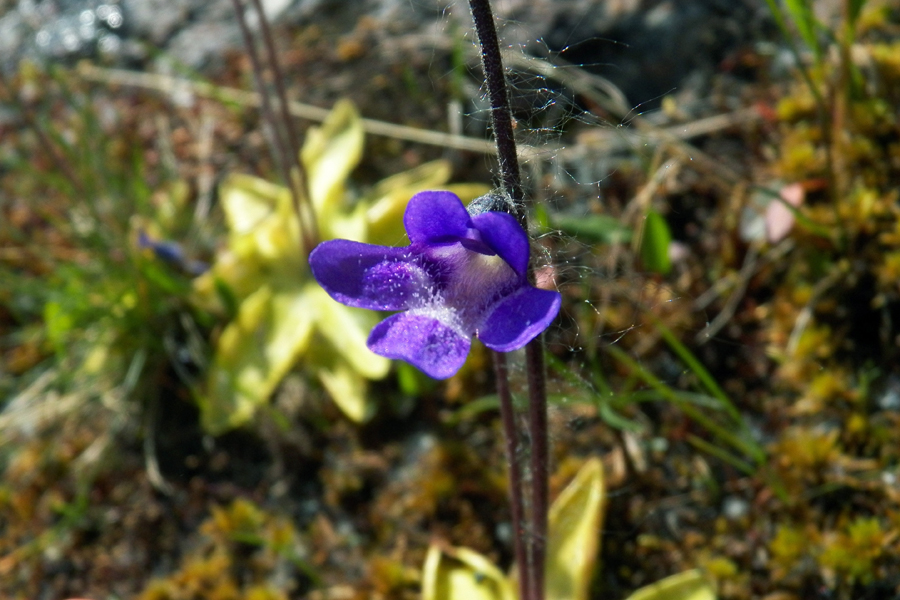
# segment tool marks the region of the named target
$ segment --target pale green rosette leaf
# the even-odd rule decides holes
[[[299,274],[309,269],[300,249],[298,228],[290,206],[290,199],[286,190],[258,178],[245,175],[231,175],[220,187],[220,196],[229,229],[228,246],[221,252],[210,270],[194,280],[195,301],[202,307],[222,313],[220,285],[224,287],[239,302],[270,281],[299,280]]]
[[[247,422],[271,394],[309,344],[316,317],[313,303],[296,285],[277,288],[265,285],[241,302],[237,317],[225,328],[218,341],[214,358],[208,373],[206,394],[201,400],[202,424],[209,433],[218,434]]]
[[[380,379],[387,375],[390,367],[390,360],[375,354],[367,347],[366,343],[370,330],[381,320],[376,312],[352,308],[334,302],[318,284],[310,284],[305,291],[314,304],[318,319],[317,328],[339,353],[353,368],[356,372],[370,379]]]
[[[409,243],[403,224],[403,216],[410,197],[421,191],[431,189],[443,189],[454,193],[467,203],[476,197],[487,193],[490,189],[482,184],[461,184],[445,185],[451,174],[451,164],[445,160],[436,160],[390,177],[378,183],[370,195],[365,218],[368,224],[368,242],[380,245],[403,245]]]
[[[547,600],[587,600],[592,573],[597,561],[602,523],[605,493],[601,460],[594,458],[586,462],[575,477],[554,502],[550,509],[546,566],[546,581],[545,588]],[[516,576],[506,577],[486,557],[466,548],[439,548],[433,545],[429,550],[423,570],[423,600],[514,600],[518,598]]]
[[[346,181],[352,171],[358,164],[361,158],[364,144],[364,132],[361,118],[351,102],[344,100],[338,102],[320,128],[309,128],[301,154],[301,159],[306,170],[307,182],[310,198],[317,215],[321,235],[323,239],[331,239],[338,236],[359,240],[359,237],[347,237],[346,233],[334,229],[333,218],[343,205]]]
[[[593,571],[597,561],[603,517],[605,492],[602,464],[598,458],[592,458],[587,461],[550,507],[545,590],[547,600],[587,600]],[[450,548],[433,545],[429,548],[422,574],[422,600],[518,600],[515,576],[507,577],[484,556],[465,548]],[[634,592],[627,600],[716,600],[715,590],[699,570],[691,570],[667,578]]]
[[[265,403],[287,372],[303,356],[345,415],[359,423],[369,418],[375,410],[367,398],[367,380],[384,378],[390,369],[390,361],[371,352],[366,345],[367,335],[379,320],[377,313],[346,307],[333,301],[310,277],[306,254],[302,249],[300,229],[289,189],[252,176],[236,174],[229,176],[220,187],[220,197],[229,233],[227,246],[218,255],[212,268],[194,281],[194,299],[197,305],[216,313],[237,315],[220,336],[200,400],[204,423],[210,432],[219,433],[247,422],[258,407]],[[382,181],[362,202],[345,203],[346,181],[362,156],[364,137],[362,119],[350,101],[339,101],[321,127],[309,129],[301,154],[310,198],[315,209],[321,240],[340,238],[394,245],[403,241],[402,215],[410,198],[421,190],[443,186],[451,174],[447,161],[436,161]],[[446,186],[466,200],[488,191],[483,185]],[[316,340],[315,354],[308,352],[312,338]],[[369,240],[370,229],[378,235]]]
[[[230,235],[236,237],[249,233],[261,225],[263,220],[271,216],[273,212],[284,213],[285,209],[292,210],[290,192],[283,187],[254,176],[243,174],[230,174],[220,186],[219,197],[222,205]]]
[[[627,600],[716,600],[716,592],[710,583],[699,570],[694,569],[673,575],[655,583],[641,588],[628,597]]]
[[[464,548],[446,548],[442,551],[437,545],[432,545],[427,554],[423,571],[422,584],[422,600],[516,600],[517,596],[508,578],[485,557],[474,551]]]
[[[604,488],[602,463],[598,458],[592,458],[583,465],[576,476],[553,503],[549,515],[549,529],[546,562],[546,596],[548,600],[587,600],[592,574],[597,562],[603,514]]]
[[[317,371],[318,378],[332,399],[345,415],[353,421],[359,423],[365,422],[374,415],[374,405],[369,399],[367,394],[368,388],[366,380],[350,366],[348,362],[339,357],[335,357],[328,365],[320,367]]]

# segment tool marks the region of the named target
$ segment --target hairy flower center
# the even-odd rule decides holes
[[[429,256],[439,267],[440,272],[426,297],[421,299],[421,303],[410,307],[412,313],[425,315],[436,319],[467,337],[473,334],[490,308],[501,298],[516,286],[518,278],[514,271],[501,257],[468,250],[459,242],[429,249]]]

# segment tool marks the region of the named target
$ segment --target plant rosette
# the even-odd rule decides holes
[[[212,361],[198,394],[203,426],[213,435],[249,422],[291,369],[302,359],[346,416],[356,422],[366,421],[375,411],[367,392],[367,381],[383,378],[389,372],[390,360],[374,353],[366,346],[367,332],[379,322],[377,314],[333,302],[311,276],[289,189],[255,177],[237,174],[227,177],[219,192],[229,234],[225,246],[218,254],[210,270],[194,280],[194,300],[198,306],[232,318],[216,340]],[[367,196],[352,202],[347,196],[347,179],[362,157],[364,138],[362,120],[351,102],[339,101],[321,128],[310,129],[300,155],[307,175],[309,198],[316,214],[317,226],[321,239],[344,238],[361,242],[387,243],[403,239],[400,218],[410,197],[424,189],[445,185],[451,174],[447,161],[432,162],[377,183]],[[461,184],[445,186],[459,195],[470,199],[487,191],[484,185]]]

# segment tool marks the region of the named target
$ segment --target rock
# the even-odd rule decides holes
[[[745,42],[769,18],[762,0],[696,0],[688,3],[671,0],[611,0],[600,3],[590,0],[507,0],[494,6],[504,44],[537,56],[551,54],[611,80],[634,105],[655,100],[677,88],[688,73],[712,72],[726,54]],[[55,61],[71,61],[84,57],[100,57],[111,63],[144,68],[157,57],[168,57],[193,69],[203,69],[219,61],[226,50],[241,47],[241,38],[230,0],[19,0],[16,4],[7,0],[7,12],[0,20],[0,48],[7,70],[24,57]],[[449,35],[450,26],[465,30],[472,25],[466,0],[424,3],[401,0],[261,0],[268,17],[277,23],[300,26],[318,23],[330,31],[350,32],[363,16],[384,25],[385,35],[379,49],[386,64],[397,60],[397,53],[390,50],[391,40],[403,35]]]
[[[180,29],[190,22],[192,12],[198,8],[196,0],[124,0],[123,7],[130,29],[133,34],[154,45],[161,47]]]

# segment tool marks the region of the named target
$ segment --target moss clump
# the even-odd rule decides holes
[[[289,520],[269,514],[248,500],[238,499],[224,507],[213,507],[211,516],[199,527],[205,538],[196,551],[184,559],[181,567],[169,577],[151,582],[138,598],[142,600],[287,600],[288,594],[295,586],[292,578],[284,576],[297,561],[297,535]]]
[[[858,583],[869,584],[885,575],[879,571],[879,565],[891,550],[896,533],[887,532],[877,518],[857,517],[851,521],[841,530],[830,535],[827,540],[819,563],[836,578],[850,584]]]

